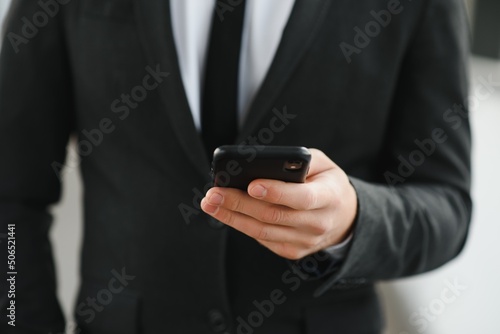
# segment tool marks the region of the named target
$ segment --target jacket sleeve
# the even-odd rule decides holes
[[[437,268],[458,255],[465,243],[471,216],[470,179],[470,160],[471,138],[468,116],[468,84],[467,79],[468,35],[466,15],[463,0],[429,0],[408,50],[401,70],[383,151],[380,156],[380,182],[369,182],[353,177],[351,181],[357,191],[359,209],[351,246],[342,266],[334,275],[327,278],[316,294],[322,293],[337,283],[348,282],[364,283],[379,280],[397,278],[421,273]]]
[[[15,224],[15,310],[16,328],[8,325],[7,308],[13,298],[7,298],[11,285],[7,283],[7,272],[14,271],[7,264],[7,241],[4,236],[0,244],[0,333],[64,333],[64,320],[56,295],[55,271],[48,234],[52,219],[48,207],[59,200],[61,188],[59,177],[53,162],[64,163],[67,142],[72,126],[72,100],[68,66],[63,43],[64,38],[61,27],[62,5],[55,15],[45,15],[38,1],[26,0],[14,0],[2,33],[2,47],[0,59],[0,233],[5,236],[9,224]]]

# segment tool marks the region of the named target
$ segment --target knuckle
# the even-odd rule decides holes
[[[230,203],[229,207],[231,210],[241,212],[243,204],[242,206],[242,203],[241,198],[238,196],[230,196]]]
[[[235,215],[230,212],[231,211],[224,210],[220,210],[220,220],[226,223],[227,225],[234,226],[235,222]]]
[[[269,241],[269,235],[270,233],[268,228],[264,226],[259,230],[257,234],[257,238],[258,240]]]
[[[282,202],[284,198],[284,194],[282,190],[277,189],[274,186],[269,188],[268,192],[270,200],[275,203],[282,203]]]
[[[319,221],[312,222],[310,225],[313,232],[314,233],[320,235],[322,235],[328,232],[329,231],[329,227],[327,222],[323,220],[317,220]]]
[[[302,202],[302,206],[304,210],[307,210],[313,208],[316,202],[317,197],[315,192],[313,190],[309,189],[305,194]]]
[[[264,210],[262,215],[262,219],[264,222],[271,223],[275,224],[281,222],[283,218],[283,211],[277,208],[270,208],[265,210]]]
[[[288,243],[281,243],[280,246],[280,250],[277,254],[287,259],[292,260],[297,260],[301,259],[305,255],[304,251],[299,248],[296,244]]]
[[[303,240],[302,245],[307,249],[313,249],[317,247],[320,242],[319,238],[313,237],[308,237]]]
[[[284,257],[290,260],[298,260],[302,258],[302,253],[298,248],[294,247],[286,247],[283,252],[284,253],[283,256]]]

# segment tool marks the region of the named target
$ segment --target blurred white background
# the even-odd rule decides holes
[[[489,60],[485,58],[473,57],[471,69],[471,95],[476,103],[472,110],[471,117],[474,134],[473,170],[474,176],[473,194],[475,202],[475,208],[469,240],[463,253],[458,258],[444,267],[427,274],[412,278],[378,284],[387,316],[387,334],[413,334],[417,333],[436,334],[468,334],[472,333],[495,334],[500,333],[500,325],[497,300],[500,296],[500,270],[498,258],[500,254],[500,219],[498,214],[500,181],[499,173],[500,165],[500,61]],[[82,189],[78,171],[74,170],[66,174],[64,182],[64,194],[62,202],[53,209],[55,220],[52,232],[52,237],[58,272],[60,301],[70,320],[78,284],[78,274],[79,252],[82,232],[81,209],[81,193]],[[442,292],[453,282],[460,286],[456,294],[447,294],[453,301],[444,302]],[[0,23],[8,5],[9,0],[0,0]],[[479,89],[490,94],[479,99],[476,93]],[[483,80],[494,82],[490,87],[484,87]]]
[[[8,6],[10,2],[10,0],[0,0],[0,22],[3,22],[4,14],[5,16],[6,12]]]

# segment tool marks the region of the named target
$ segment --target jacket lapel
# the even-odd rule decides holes
[[[141,38],[148,62],[153,66],[159,65],[161,70],[169,72],[170,76],[164,85],[160,86],[160,94],[169,116],[173,128],[179,141],[190,160],[208,181],[210,162],[206,156],[203,143],[195,127],[181,76],[172,28],[171,21],[169,0],[135,0]],[[272,108],[275,100],[284,87],[290,76],[310,45],[324,18],[331,1],[327,0],[296,0],[295,4],[278,49],[268,73],[255,98],[246,117],[245,122],[236,142],[239,143],[255,131],[260,121]]]
[[[164,84],[160,86],[160,95],[176,135],[186,154],[199,171],[209,181],[209,173],[210,163],[206,156],[203,144],[194,123],[182,80],[176,49],[171,21],[169,0],[136,0],[137,16],[141,39],[149,64],[155,67],[159,65],[161,70],[171,74]]]
[[[241,143],[246,138],[254,132],[260,121],[267,113],[271,112],[274,102],[286,84],[295,68],[307,50],[326,16],[327,10],[332,1],[330,0],[296,0],[292,13],[283,33],[282,39],[268,73],[255,98],[247,114],[241,131],[238,137],[237,143]]]

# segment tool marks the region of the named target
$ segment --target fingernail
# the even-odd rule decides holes
[[[265,197],[265,196],[267,193],[267,189],[261,185],[257,185],[250,189],[250,195],[254,197],[260,198]]]
[[[204,198],[201,202],[201,206],[203,210],[204,211],[209,214],[213,215],[214,214],[218,211],[219,207],[220,206],[217,206],[211,205],[207,199],[208,198]]]
[[[213,193],[208,200],[209,204],[217,206],[221,205],[223,201],[223,196],[221,194],[217,193]]]

